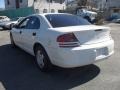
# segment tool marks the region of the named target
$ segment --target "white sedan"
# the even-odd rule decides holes
[[[52,64],[55,65],[65,68],[69,68],[78,67],[91,64],[109,57],[110,56],[114,53],[114,41],[111,36],[110,32],[110,28],[101,26],[92,25],[87,21],[77,16],[76,16],[69,14],[59,14],[61,13],[51,14],[47,13],[45,14],[41,14],[33,15],[29,16],[24,19],[17,25],[11,30],[10,34],[11,42],[14,46],[18,46],[24,50],[32,55],[33,55],[37,58],[35,60],[37,64],[42,71],[45,71],[51,68]]]
[[[6,16],[0,16],[0,28],[1,26],[4,30],[5,29],[4,25],[6,22],[10,22],[10,18],[9,18]]]

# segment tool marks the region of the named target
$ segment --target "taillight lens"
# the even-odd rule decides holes
[[[70,33],[61,35],[57,38],[57,42],[58,42],[60,47],[75,47],[79,46],[79,42],[75,35],[73,34],[75,33]]]

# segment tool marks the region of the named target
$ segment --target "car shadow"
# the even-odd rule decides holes
[[[5,29],[0,28],[0,31],[11,31],[9,29],[3,30]]]
[[[16,48],[12,48],[10,44],[6,45],[0,46],[0,81],[5,89],[8,90],[63,90],[70,89],[88,82],[89,81],[93,79],[100,73],[100,68],[95,65],[90,65],[78,68],[70,69],[65,69],[57,67],[54,68],[51,72],[45,73],[41,72],[36,66],[34,62],[34,57],[28,54],[20,49]]]

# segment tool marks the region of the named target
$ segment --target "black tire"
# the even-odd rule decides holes
[[[41,47],[40,45],[36,47],[35,50],[35,60],[38,67],[42,72],[50,71],[52,69],[52,65],[48,56],[46,52],[43,47]],[[40,59],[41,59],[41,60],[40,61]]]
[[[12,47],[16,47],[16,45],[15,45],[13,37],[11,33],[10,34],[10,40]]]

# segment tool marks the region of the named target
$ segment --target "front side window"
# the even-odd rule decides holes
[[[18,26],[20,28],[25,29],[27,24],[30,20],[30,18],[24,18],[26,19],[22,20]]]
[[[40,27],[40,22],[39,18],[38,18],[34,16],[26,18],[23,20],[22,20],[18,26],[19,28],[26,29],[39,29]]]
[[[67,14],[50,14],[46,15],[46,17],[47,19],[53,27],[63,27],[72,26],[85,25],[90,25],[90,23],[86,20],[78,16]]]

